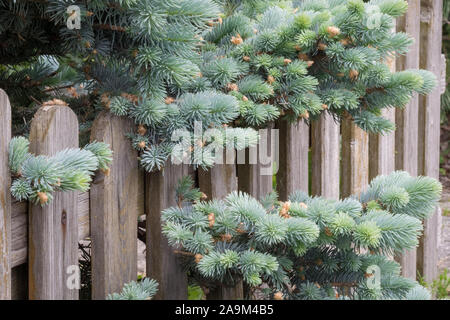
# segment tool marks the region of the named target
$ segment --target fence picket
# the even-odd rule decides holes
[[[199,184],[200,189],[207,195],[208,199],[223,198],[233,191],[238,189],[238,184],[237,173],[235,164],[226,164],[231,160],[226,161],[227,159],[225,154],[231,151],[224,152],[223,164],[217,164],[213,167],[206,170],[199,168],[198,170]],[[206,298],[209,300],[220,300],[229,299],[234,300],[239,299],[243,299],[243,286],[242,281],[239,281],[236,286],[232,287],[219,285],[214,289],[207,293]],[[236,152],[232,151],[235,154],[229,157],[231,158],[235,158]]]
[[[108,294],[121,291],[124,284],[137,279],[137,223],[139,203],[145,201],[138,191],[144,188],[143,178],[138,166],[137,153],[132,147],[124,133],[132,131],[133,123],[129,118],[115,116],[105,110],[98,115],[93,125],[91,133],[91,140],[101,141],[109,144],[113,151],[113,159],[109,173],[98,172],[94,179],[90,192],[90,219],[92,247],[92,299],[105,299]]]
[[[358,127],[349,119],[346,118],[341,121],[342,141],[341,180],[341,196],[342,198],[350,196],[350,195],[359,194],[364,191],[368,183],[369,167],[368,138],[368,134]]]
[[[21,202],[14,200],[11,203],[12,212],[11,223],[12,234],[11,257],[11,266],[14,268],[23,264],[27,263],[28,247],[28,236],[27,232],[28,228],[28,202]],[[78,236],[79,240],[83,240],[90,236],[90,223],[89,196],[89,192],[78,193]],[[137,211],[144,212],[143,208],[141,208]]]
[[[275,148],[278,141],[274,141],[278,135],[275,135],[272,131],[274,125],[270,125],[265,129],[261,129],[259,132],[261,140],[259,145],[245,150],[245,164],[237,164],[238,182],[238,189],[249,194],[257,199],[259,199],[272,191],[272,180],[273,166],[277,164],[275,160]]]
[[[415,93],[411,100],[403,110],[396,109],[396,122],[395,145],[396,151],[395,166],[397,170],[404,170],[415,176],[417,175],[418,151],[418,97]],[[399,71],[409,69],[419,69],[419,63],[420,24],[417,20],[420,14],[420,0],[408,0],[408,10],[406,15],[397,19],[397,31],[406,32],[416,40],[410,47],[407,55],[398,57],[396,61],[396,69]],[[402,266],[402,275],[412,279],[416,279],[416,249],[404,252],[401,256],[396,257],[396,260],[400,262]]]
[[[308,174],[309,128],[306,122],[301,120],[294,124],[290,124],[283,120],[278,121],[279,135],[279,160],[277,176],[277,191],[281,200],[286,200],[291,193],[297,190],[308,192],[308,183],[309,185]]]
[[[420,96],[419,101],[419,140],[418,147],[419,151],[418,170],[418,174],[429,176],[435,178],[439,179],[440,131],[440,99],[441,89],[438,85],[431,94],[427,96]],[[432,72],[440,79],[441,72],[446,72],[441,57],[442,31],[442,8],[443,4],[442,0],[421,0],[421,28],[420,67],[428,70]],[[436,209],[433,216],[428,219],[424,222],[424,231],[420,246],[417,252],[417,268],[421,275],[429,282],[433,281],[437,276],[437,263],[438,259],[437,254],[439,222],[439,210]]]
[[[202,192],[203,192],[207,195],[208,199],[219,198],[223,198],[232,191],[237,190],[238,184],[236,164],[227,164],[232,159],[236,160],[236,151],[224,151],[223,164],[215,164],[213,168],[206,169],[198,168],[198,174],[199,186]]]
[[[331,115],[327,114],[322,114],[319,119],[311,123],[311,146],[312,160],[311,164],[312,168],[311,191],[312,195],[318,195],[330,198],[339,199],[339,170],[340,148],[340,125],[336,123]]]
[[[370,152],[369,163],[369,181],[370,181],[377,176],[383,174],[388,174],[395,170],[395,131],[393,132],[381,135],[373,133],[369,134],[369,148]],[[382,109],[382,116],[395,124],[395,109]],[[396,71],[395,58],[389,58],[386,62],[392,72]]]
[[[179,262],[176,255],[173,250],[169,245],[166,238],[161,231],[161,211],[172,206],[177,205],[176,200],[175,190],[179,180],[184,176],[189,174],[189,169],[187,165],[168,163],[165,167],[163,171],[150,173],[146,175],[146,202],[145,206],[146,210],[146,241],[147,247],[146,254],[147,276],[159,282],[159,289],[154,299],[171,299],[176,300],[187,299],[187,276]]]
[[[29,298],[41,300],[63,299],[65,300],[78,299],[78,290],[74,287],[67,286],[73,273],[68,273],[70,266],[78,267],[78,232],[77,209],[77,192],[55,192],[53,202],[43,207],[30,204],[29,209]],[[78,147],[78,121],[76,115],[69,107],[61,105],[47,105],[40,108],[35,115],[31,124],[30,139],[30,151],[35,154],[52,155],[65,148]]]
[[[11,137],[11,109],[8,96],[4,91],[0,89],[0,300],[11,299],[11,270],[12,266],[11,249],[12,238],[11,225],[11,217],[10,174],[8,164],[8,148]]]

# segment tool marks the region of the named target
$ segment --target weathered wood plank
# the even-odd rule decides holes
[[[219,198],[224,198],[229,193],[234,190],[237,190],[238,184],[236,164],[228,164],[231,160],[236,161],[236,151],[227,151],[228,155],[226,157],[224,150],[223,162],[222,164],[216,163],[213,168],[206,169],[198,168],[198,174],[199,186],[202,192],[203,192],[207,195],[208,199]]]
[[[395,170],[395,132],[394,132],[383,135],[379,135],[371,133],[369,135],[369,148],[370,152],[369,163],[369,182],[378,175],[387,174]],[[384,109],[382,112],[382,116],[387,119],[395,123],[395,109]]]
[[[12,229],[12,243],[11,264],[13,268],[18,266],[27,262],[28,258],[28,202],[21,202],[13,200],[11,204],[12,210]],[[87,192],[78,194],[78,235],[80,241],[86,238],[90,235],[89,224],[89,192]]]
[[[6,93],[0,89],[0,300],[11,299],[11,244],[12,240],[11,227],[11,207],[10,184],[11,182],[8,164],[8,149],[11,138],[11,109],[9,99]]]
[[[441,89],[438,85],[429,96],[419,96],[419,113],[418,174],[439,178],[440,132],[440,99]],[[440,79],[441,72],[445,72],[445,68],[441,65],[442,23],[442,8],[443,4],[442,0],[421,0],[421,28],[420,67],[432,72]],[[432,282],[438,275],[437,265],[438,258],[437,253],[439,223],[438,210],[436,210],[433,216],[428,219],[424,222],[424,231],[420,246],[417,253],[417,269],[427,282]]]
[[[44,207],[31,205],[29,206],[29,298],[42,300],[55,299],[78,299],[78,290],[68,285],[71,273],[67,273],[69,267],[78,265],[78,241],[77,192],[55,192],[53,201]],[[76,115],[69,107],[61,105],[48,105],[40,108],[35,115],[32,122],[30,136],[30,151],[35,154],[52,155],[65,148],[78,147],[78,121]]]
[[[414,94],[410,102],[403,110],[397,109],[395,114],[396,120],[395,147],[396,151],[395,166],[397,170],[403,170],[407,171],[413,176],[417,175],[418,157],[418,96]],[[420,0],[408,0],[408,10],[405,16],[397,19],[397,31],[406,32],[415,39],[414,45],[410,46],[408,54],[398,57],[396,61],[396,67],[397,71],[409,69],[419,69],[419,63],[420,27],[419,19],[420,15]],[[405,252],[403,255],[395,258],[402,264],[402,275],[412,279],[416,279],[416,249]]]
[[[13,268],[27,262],[28,246],[27,238],[28,220],[28,204],[25,202],[12,201],[11,205],[12,209],[12,257],[11,264]],[[83,193],[79,193],[78,198],[78,235],[79,241],[90,237],[89,192],[85,192]],[[137,209],[138,216],[144,214],[145,214],[144,205],[144,201],[139,201]],[[141,187],[138,191],[138,198],[143,200],[145,192],[144,187]],[[138,180],[143,184],[143,179]]]
[[[382,175],[388,174],[395,170],[395,131],[381,135],[373,133],[369,134],[369,148],[370,152],[369,163],[369,182],[378,175]],[[395,109],[393,108],[382,110],[382,116],[395,124]],[[395,72],[396,68],[395,59],[390,57],[386,62],[392,72]]]
[[[199,184],[200,189],[207,195],[208,199],[224,198],[231,192],[238,189],[238,181],[236,164],[229,164],[232,157],[236,161],[236,151],[226,151],[233,154],[227,158],[224,151],[223,164],[217,164],[213,167],[206,170],[199,168],[198,170]],[[219,286],[209,291],[206,296],[206,299],[211,300],[221,300],[228,299],[232,300],[243,299],[243,287],[241,282],[233,287],[223,286]]]
[[[278,143],[275,139],[279,136],[272,131],[274,126],[272,124],[265,128],[259,130],[260,140],[259,145],[238,152],[237,160],[238,188],[241,191],[245,192],[258,199],[270,193],[273,189],[272,185],[273,167],[278,164],[276,160]],[[241,159],[240,154],[245,155],[245,159]]]
[[[240,281],[238,281],[236,285],[231,287],[227,286],[219,286],[212,290],[210,290],[206,296],[207,301],[208,300],[242,300],[244,299],[244,295],[243,282],[241,279]]]
[[[320,195],[328,198],[339,199],[339,189],[340,133],[340,125],[334,121],[333,117],[327,113],[323,113],[319,119],[311,122],[311,138],[312,168],[311,191],[312,195]]]
[[[147,251],[146,249],[147,276],[158,281],[159,285],[159,289],[157,294],[153,299],[171,299],[178,300],[187,299],[187,276],[179,262],[175,254],[161,231],[161,211],[177,204],[175,190],[179,180],[184,176],[189,174],[188,166],[183,164],[177,165],[168,162],[163,171],[150,173],[146,175],[146,202],[145,206],[146,210],[146,233]]]
[[[110,145],[113,151],[113,159],[109,173],[98,172],[94,179],[90,192],[90,211],[92,251],[92,298],[98,300],[105,299],[107,295],[116,292],[120,292],[124,284],[137,279],[137,233],[138,203],[145,200],[138,197],[138,190],[143,188],[143,176],[140,172],[137,157],[137,152],[132,147],[125,133],[132,131],[133,123],[130,119],[115,116],[105,110],[98,115],[94,122],[91,132],[91,141],[101,141]]]
[[[277,191],[281,200],[286,200],[291,193],[297,190],[308,192],[308,186],[309,182],[308,177],[308,166],[309,138],[309,127],[306,122],[301,120],[294,124],[290,124],[286,121],[280,119],[277,123],[277,127],[279,130],[279,160],[278,169],[276,177],[277,181]]]
[[[344,198],[354,194],[358,195],[367,188],[369,173],[368,134],[364,131],[355,125],[351,119],[346,118],[341,121],[342,142],[341,177],[341,197]]]

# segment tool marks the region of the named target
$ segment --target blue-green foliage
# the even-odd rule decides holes
[[[158,289],[158,283],[152,279],[146,278],[138,282],[133,281],[125,284],[121,292],[119,293],[115,293],[111,294],[106,297],[107,300],[149,300],[157,293]]]
[[[407,70],[395,73],[391,72],[386,64],[388,60],[406,53],[413,40],[408,34],[393,31],[394,20],[406,12],[408,3],[402,0],[390,1],[375,0],[365,4],[362,0],[325,1],[299,1],[293,5],[289,2],[251,1],[259,4],[259,14],[246,10],[241,2],[226,1],[222,4],[225,9],[234,9],[223,20],[205,33],[204,38],[210,43],[203,47],[203,53],[210,62],[204,66],[204,74],[217,89],[223,89],[225,83],[235,83],[240,94],[232,93],[240,98],[241,115],[247,126],[261,126],[283,114],[290,120],[315,118],[325,109],[339,118],[348,117],[364,130],[377,133],[389,132],[395,128],[394,124],[380,115],[383,108],[402,107],[408,103],[414,93],[429,94],[436,84],[436,76],[424,70]],[[224,74],[224,70],[231,70],[238,64],[247,65],[247,74],[240,77],[238,72]],[[208,67],[212,64],[221,64],[221,70]],[[274,107],[269,109],[261,107],[263,103]],[[262,81],[266,81],[267,89],[262,86]],[[274,116],[272,109],[279,110]]]
[[[91,180],[96,170],[100,169],[107,173],[108,167],[112,160],[112,152],[107,144],[100,142],[93,142],[87,145],[82,149],[75,148],[69,149],[65,149],[52,156],[46,156],[42,155],[34,156],[29,151],[29,141],[23,137],[16,137],[11,140],[9,147],[9,164],[13,176],[13,180],[11,188],[11,194],[19,201],[30,199],[35,204],[46,205],[52,200],[52,196],[55,191],[71,191],[76,190],[84,192],[89,190]]]
[[[414,93],[428,94],[436,84],[435,75],[423,70],[408,70],[392,73],[386,65],[387,60],[406,53],[413,40],[409,35],[392,31],[395,19],[407,11],[407,2],[403,0],[322,0],[318,1],[234,0],[129,0],[76,2],[81,12],[81,29],[67,29],[67,1],[17,1],[0,1],[0,36],[6,45],[1,47],[1,60],[8,66],[0,70],[0,81],[8,84],[7,91],[24,105],[30,104],[28,96],[41,97],[46,91],[59,94],[58,85],[80,85],[83,95],[93,102],[93,110],[85,111],[93,117],[103,106],[115,115],[132,118],[138,128],[128,135],[134,148],[139,152],[142,167],[149,171],[162,169],[171,156],[205,168],[215,164],[215,157],[207,148],[233,145],[224,137],[215,143],[193,136],[194,122],[201,122],[202,134],[207,129],[232,132],[232,127],[259,128],[279,118],[291,121],[316,119],[322,112],[330,112],[335,119],[350,119],[367,132],[384,133],[394,129],[394,124],[382,117],[383,108],[404,108]],[[191,133],[190,144],[171,141],[178,129],[185,129]],[[256,131],[246,130],[252,142],[257,139]],[[50,51],[54,56],[41,55]],[[241,149],[251,145],[240,144]],[[19,188],[26,195],[26,188]]]
[[[293,193],[287,202],[278,201],[275,193],[264,198],[262,203],[245,193],[232,192],[222,200],[215,199],[204,201],[198,189],[192,188],[193,182],[188,177],[182,180],[177,191],[179,206],[166,209],[162,213],[162,228],[171,246],[181,253],[186,267],[195,282],[202,287],[214,286],[220,283],[232,285],[241,278],[249,288],[257,288],[263,283],[269,287],[262,291],[277,298],[281,295],[286,299],[429,299],[429,293],[415,282],[400,276],[400,265],[388,257],[417,246],[422,229],[422,222],[435,207],[441,192],[441,185],[436,179],[409,176],[406,172],[395,172],[389,175],[376,177],[360,198],[354,196],[343,200],[328,200],[321,197],[311,197],[301,192]],[[371,277],[375,265],[380,272],[379,285],[374,286]]]

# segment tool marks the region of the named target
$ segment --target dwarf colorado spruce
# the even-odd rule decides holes
[[[414,281],[400,276],[400,265],[389,257],[416,247],[422,231],[422,222],[433,213],[442,189],[439,181],[426,177],[411,177],[407,172],[397,171],[389,175],[376,177],[360,197],[351,197],[337,201],[318,197],[311,197],[302,192],[294,192],[286,202],[278,201],[274,192],[259,200],[241,192],[232,192],[223,199],[201,200],[201,192],[193,187],[190,177],[182,178],[177,189],[178,206],[166,209],[162,213],[163,232],[192,280],[207,291],[219,285],[234,286],[240,279],[244,281],[248,299],[255,293],[274,299],[430,299],[430,293]]]

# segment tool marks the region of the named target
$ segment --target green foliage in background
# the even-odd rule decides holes
[[[427,288],[432,292],[433,296],[437,299],[449,299],[450,291],[450,280],[449,271],[445,268],[439,275],[437,279],[433,280],[431,283],[427,283],[423,277],[419,274],[418,275],[419,283],[423,286]]]

